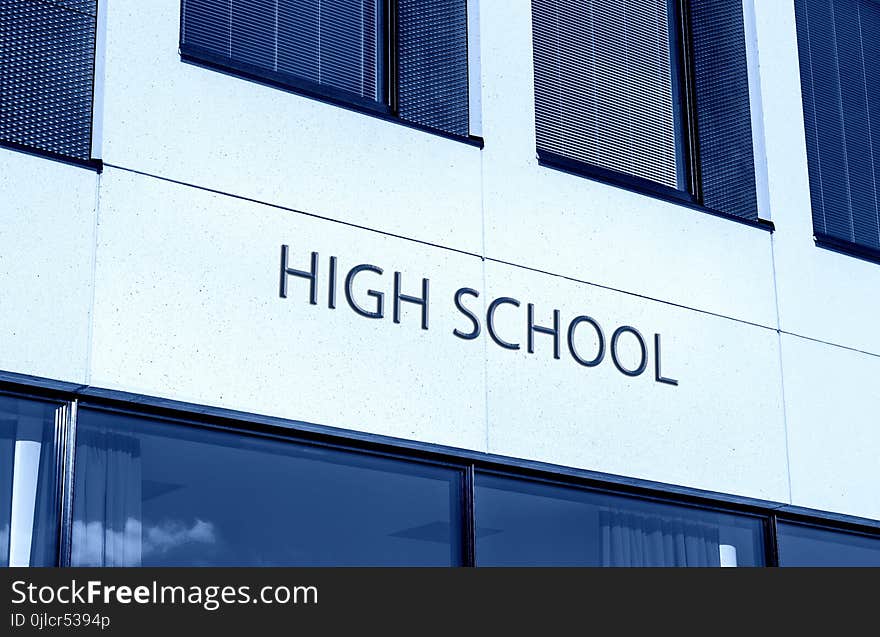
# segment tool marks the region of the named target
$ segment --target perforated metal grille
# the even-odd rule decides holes
[[[880,249],[880,3],[875,0],[796,0],[796,10],[801,79],[814,229],[818,233],[870,248]]]
[[[535,76],[536,126],[538,148],[595,166],[621,172],[675,188],[679,183],[672,81],[669,2],[664,0],[532,0]]]
[[[702,179],[703,203],[708,207],[753,220],[758,217],[746,46],[743,22],[742,3],[738,0],[698,0],[690,3],[692,22],[699,148]]]
[[[467,52],[467,17],[465,0],[399,0],[399,114],[402,119],[451,133],[464,136],[468,134],[468,75]]]
[[[0,0],[0,140],[83,160],[90,159],[95,42],[95,22],[96,2],[81,0],[52,1],[46,0]]]

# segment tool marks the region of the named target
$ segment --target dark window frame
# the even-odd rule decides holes
[[[763,519],[766,567],[778,566],[777,521],[809,525],[828,530],[880,538],[880,521],[775,502],[534,461],[338,428],[281,418],[51,380],[9,372],[0,372],[0,394],[56,402],[65,408],[68,424],[63,452],[64,471],[59,473],[59,488],[63,490],[59,533],[61,537],[58,566],[68,566],[70,561],[72,474],[75,469],[72,460],[76,421],[75,412],[79,406],[116,412],[132,417],[158,418],[176,425],[231,431],[243,435],[261,436],[307,445],[318,445],[355,453],[366,453],[399,460],[456,469],[462,472],[460,509],[464,566],[475,566],[474,477],[476,472],[490,473],[522,480],[527,480],[703,510]]]
[[[378,0],[377,4],[383,29],[377,38],[377,46],[382,47],[381,63],[377,71],[377,80],[380,92],[383,96],[382,102],[359,97],[330,86],[310,81],[291,73],[271,71],[258,66],[219,55],[205,48],[184,42],[184,23],[183,0],[180,0],[178,53],[183,62],[202,67],[349,110],[448,139],[460,142],[483,149],[484,138],[470,134],[463,136],[402,119],[399,115],[398,96],[399,92],[397,0]]]
[[[616,170],[601,167],[545,150],[537,149],[536,154],[540,166],[558,170],[661,200],[677,204],[749,226],[773,232],[776,226],[768,219],[750,219],[709,207],[703,201],[699,132],[697,122],[696,77],[689,0],[672,0],[670,4],[672,8],[670,35],[670,65],[673,70],[672,87],[673,110],[675,117],[676,155],[682,162],[680,180],[684,182],[684,189],[672,188],[647,179]]]

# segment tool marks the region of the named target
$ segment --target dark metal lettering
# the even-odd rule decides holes
[[[534,320],[534,304],[530,303],[527,306],[527,351],[534,354],[534,337],[535,333],[541,333],[553,336],[554,346],[554,358],[559,360],[560,356],[559,330],[560,318],[560,312],[557,308],[553,310],[553,327],[549,328],[542,326],[535,325]]]
[[[679,381],[675,379],[663,377],[661,370],[661,351],[660,334],[655,333],[654,337],[655,353],[655,378],[656,382],[677,386]]]
[[[584,366],[589,367],[593,367],[599,365],[604,358],[605,352],[605,339],[604,334],[599,324],[591,317],[582,315],[577,317],[570,322],[568,330],[568,347],[571,354],[575,361]],[[587,360],[580,356],[576,349],[574,342],[574,336],[576,328],[582,323],[588,323],[593,327],[597,334],[599,342],[598,354],[591,360]]]
[[[310,280],[310,304],[317,305],[317,286],[318,264],[318,252],[311,252],[311,263],[309,271],[304,271],[289,267],[288,262],[288,257],[289,249],[287,245],[281,245],[281,254],[280,285],[279,293],[281,298],[287,298],[287,276],[296,276]]]
[[[477,338],[481,332],[481,326],[477,316],[463,305],[461,299],[462,295],[470,295],[478,299],[480,293],[474,289],[468,288],[461,288],[455,292],[454,301],[457,309],[471,321],[473,328],[470,333],[466,333],[459,330],[457,328],[453,330],[453,334],[458,337],[467,340],[472,340]]]
[[[515,343],[510,343],[502,339],[498,336],[494,326],[494,316],[495,312],[500,305],[507,304],[519,307],[521,303],[517,300],[509,297],[499,297],[492,301],[487,310],[487,328],[490,336],[495,343],[504,348],[514,350],[520,349],[520,345]]]
[[[617,328],[613,334],[611,341],[611,353],[614,364],[620,372],[627,376],[633,377],[638,376],[644,372],[647,366],[647,348],[644,339],[638,330],[630,326],[622,326]],[[626,332],[633,334],[637,338],[641,352],[641,358],[639,366],[634,370],[629,370],[622,366],[619,360],[617,352],[617,345],[619,337]]]
[[[366,309],[356,303],[352,296],[352,288],[355,277],[360,273],[366,271],[372,272],[380,275],[383,274],[383,270],[376,266],[368,264],[361,264],[351,269],[347,275],[345,281],[345,296],[350,307],[358,314],[368,318],[379,319],[384,318],[384,293],[371,289],[367,291],[367,295],[376,299],[376,311],[371,311]]]
[[[407,295],[401,293],[401,273],[396,271],[394,275],[393,314],[393,322],[400,324],[401,306],[402,302],[410,303],[421,306],[421,326],[423,330],[428,330],[429,279],[422,278],[422,296],[418,297]]]

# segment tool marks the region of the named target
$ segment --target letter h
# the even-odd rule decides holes
[[[288,255],[289,249],[287,245],[281,245],[280,291],[280,298],[287,298],[287,276],[296,276],[310,280],[310,304],[317,305],[317,286],[318,260],[319,256],[317,252],[311,252],[311,263],[309,272],[295,269],[288,266]]]

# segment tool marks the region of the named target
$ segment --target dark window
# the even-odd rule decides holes
[[[880,3],[876,0],[796,0],[796,11],[799,54],[814,232],[818,243],[859,252],[861,248],[875,258],[880,258]]]
[[[0,143],[13,147],[39,151],[69,159],[88,161],[91,157],[91,136],[97,0],[0,0],[0,128]]]
[[[57,488],[57,449],[55,439],[55,416],[59,406],[54,404],[26,399],[0,396],[0,566],[55,566],[57,551],[59,494]]]
[[[619,2],[615,0],[532,0],[537,149],[542,162],[672,198],[691,202],[719,212],[751,220],[758,216],[743,5],[741,0],[654,0],[643,2]]]
[[[777,526],[780,566],[880,566],[880,537],[791,523],[780,522]]]
[[[182,0],[181,53],[185,58],[207,63],[309,94],[371,111],[390,115],[410,123],[458,136],[468,136],[467,0],[337,0],[328,3],[317,0]]]
[[[764,563],[762,522],[757,518],[654,502],[582,489],[477,473],[475,491],[475,525],[477,566],[758,566]]]
[[[81,408],[77,430],[71,561],[73,565],[225,565],[418,565],[431,566],[462,564],[461,471],[443,467],[223,431],[188,427],[180,424]]]

